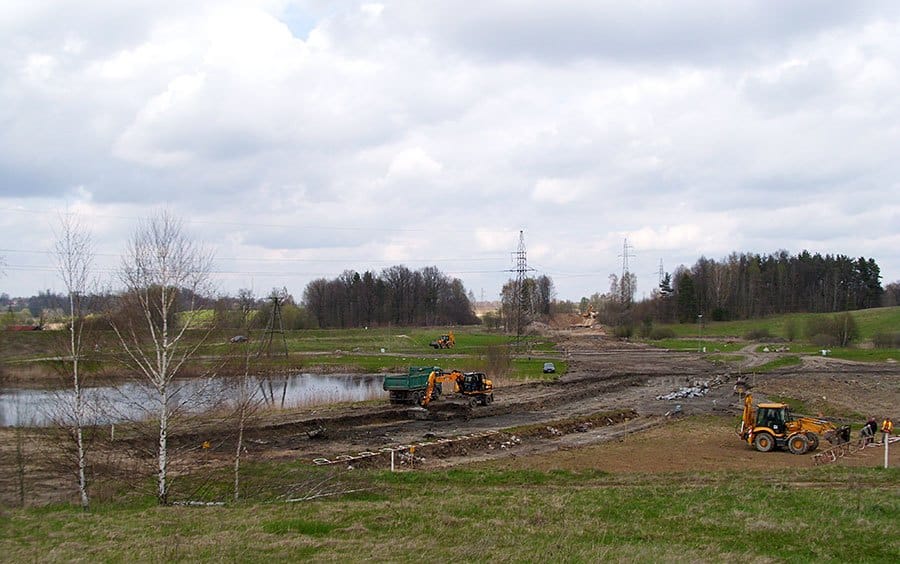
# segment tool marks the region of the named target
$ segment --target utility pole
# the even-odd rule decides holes
[[[702,352],[701,344],[702,342],[702,322],[703,314],[698,314],[698,352]]]
[[[272,354],[273,335],[280,334],[283,347],[283,356],[288,359],[288,351],[282,316],[281,307],[287,296],[287,291],[285,287],[280,291],[274,289],[269,297],[272,307],[268,324],[256,356],[260,357],[263,353],[269,358]],[[274,407],[275,403],[274,389],[270,378],[266,376],[265,380],[268,385],[268,393],[261,379],[259,385],[266,403]],[[281,408],[284,408],[289,377],[285,375],[282,383]]]
[[[269,298],[272,304],[272,308],[267,326],[262,340],[256,356],[259,357],[264,354],[268,357],[272,355],[273,336],[280,333],[283,346],[283,353],[286,358],[288,353],[281,309],[282,304],[286,298],[286,288],[281,291],[273,290]]]

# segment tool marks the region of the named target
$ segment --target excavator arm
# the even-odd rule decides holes
[[[745,440],[750,440],[750,436],[755,425],[754,416],[754,412],[752,406],[752,394],[748,393],[744,399],[744,404],[742,416],[741,425],[738,433],[741,438]]]
[[[421,406],[425,407],[430,403],[434,396],[435,387],[439,384],[446,382],[454,382],[455,387],[454,392],[459,392],[458,380],[463,377],[463,373],[456,370],[448,372],[438,371],[432,371],[429,375],[424,396],[421,401]]]

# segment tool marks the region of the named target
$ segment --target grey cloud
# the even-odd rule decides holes
[[[423,24],[454,49],[491,60],[530,59],[553,63],[596,58],[635,63],[708,63],[753,58],[784,47],[799,37],[870,20],[885,12],[896,15],[898,8],[894,2],[821,2],[810,0],[789,3],[774,1],[705,2],[697,0],[677,3],[564,1],[551,3],[536,1],[489,2],[469,10],[461,10],[457,3],[415,3],[417,8],[397,12],[397,27],[412,34]],[[384,15],[390,19],[394,14],[389,6]]]

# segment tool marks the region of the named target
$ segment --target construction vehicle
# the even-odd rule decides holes
[[[420,404],[425,395],[428,386],[430,375],[436,371],[441,371],[440,367],[424,367],[410,366],[407,374],[393,375],[386,375],[383,384],[383,389],[389,392],[390,402],[393,404]]]
[[[747,393],[744,399],[744,404],[741,425],[737,435],[761,452],[768,452],[774,449],[787,447],[791,453],[800,455],[816,449],[822,436],[833,444],[840,444],[850,440],[850,426],[837,427],[827,420],[801,416],[792,414],[788,405],[783,403],[760,403],[754,411],[752,403],[752,394]]]
[[[452,331],[447,334],[443,335],[439,338],[431,342],[430,345],[432,348],[439,349],[447,349],[455,347],[455,339],[454,335]]]
[[[435,370],[429,376],[426,392],[419,404],[424,407],[441,395],[443,382],[450,382],[454,384],[453,394],[460,394],[469,400],[469,404],[473,407],[478,403],[482,405],[487,405],[493,402],[493,383],[484,373],[476,372],[468,372],[464,373],[457,370],[446,372]]]
[[[482,373],[474,372],[464,373],[457,370],[446,372],[439,367],[420,367],[410,366],[407,374],[385,376],[383,389],[389,392],[391,404],[416,404],[425,407],[432,401],[439,398],[442,393],[442,383],[447,382],[454,382],[454,392],[468,399],[472,405],[479,403],[486,405],[493,401],[493,382]]]

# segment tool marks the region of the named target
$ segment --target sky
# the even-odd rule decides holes
[[[77,2],[5,0],[0,6],[0,254],[4,261],[0,290],[16,297],[62,288],[51,251],[64,213],[72,215],[92,231],[97,277],[113,287],[124,245],[141,220],[165,210],[183,219],[186,233],[215,253],[214,282],[222,294],[248,287],[261,296],[283,286],[299,300],[308,281],[402,264],[414,269],[432,265],[461,280],[477,299],[496,300],[504,281],[512,276],[521,231],[532,274],[551,276],[559,299],[576,299],[609,289],[608,275],[622,272],[624,254],[638,281],[638,298],[647,296],[658,283],[658,271],[739,252],[808,251],[875,258],[887,284],[900,278],[900,2],[716,0],[544,1],[421,2],[84,0]]]

